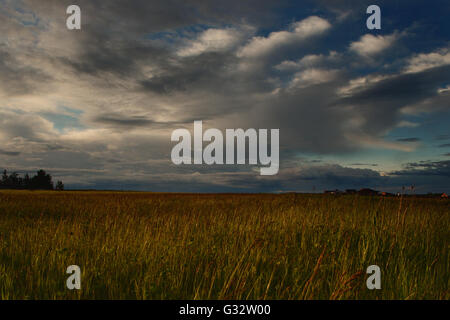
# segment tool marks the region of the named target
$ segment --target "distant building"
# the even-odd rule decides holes
[[[348,194],[356,194],[357,192],[357,190],[355,189],[346,189],[345,193]]]
[[[358,192],[359,195],[368,196],[372,196],[380,194],[378,193],[380,192],[369,188],[362,188],[364,189],[360,189]]]

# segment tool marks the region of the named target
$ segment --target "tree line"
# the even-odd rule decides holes
[[[57,181],[55,186],[53,182],[52,176],[41,169],[34,176],[30,177],[27,172],[22,178],[18,173],[14,172],[8,174],[7,170],[4,170],[0,181],[0,189],[11,189],[34,190],[64,190],[64,185],[61,181]]]

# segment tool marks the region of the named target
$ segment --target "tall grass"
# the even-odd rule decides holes
[[[0,196],[0,298],[6,299],[449,299],[449,201],[437,199],[308,195],[215,195],[114,192],[51,192],[1,191]],[[373,263],[381,267],[382,290],[368,290],[366,286],[366,268]],[[67,290],[65,269],[74,263],[82,269],[81,290]]]

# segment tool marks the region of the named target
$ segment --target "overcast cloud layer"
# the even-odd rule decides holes
[[[185,1],[76,1],[82,11],[82,30],[67,31],[65,11],[70,2],[53,0],[41,1],[0,1],[0,167],[25,173],[42,167],[65,182],[67,188],[127,189],[161,191],[232,192],[321,191],[325,189],[370,187],[393,192],[414,184],[420,192],[450,191],[450,43],[448,38],[450,6],[446,1],[427,2],[426,6],[419,1],[405,1],[402,6],[379,0],[382,11],[382,30],[368,30],[365,26],[367,1],[308,1],[301,5],[287,1],[198,1],[189,4]],[[170,133],[177,128],[193,129],[193,120],[203,120],[204,128],[280,128],[280,173],[275,176],[260,176],[256,166],[175,166],[170,159]]]

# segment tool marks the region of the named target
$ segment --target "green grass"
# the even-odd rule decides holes
[[[304,195],[213,195],[116,192],[52,192],[0,191],[0,299],[7,299],[449,299],[449,201],[441,199],[344,196]],[[366,286],[366,268],[373,263],[381,267],[382,290],[368,290]],[[72,264],[79,265],[82,271],[81,290],[67,290],[65,269]]]

